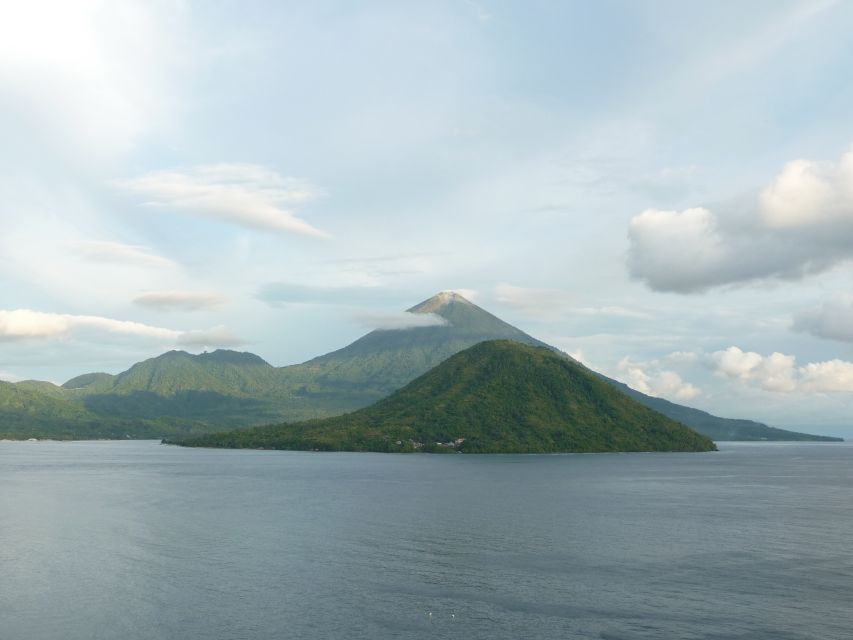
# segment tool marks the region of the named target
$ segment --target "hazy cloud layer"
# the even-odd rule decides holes
[[[92,329],[102,332],[165,340],[176,340],[181,332],[165,328],[157,327],[135,322],[118,320],[96,316],[48,313],[22,309],[0,312],[0,340],[14,340],[63,337],[78,329]]]
[[[680,211],[649,209],[634,217],[630,223],[628,233],[630,243],[628,264],[631,275],[655,290],[688,293],[702,291],[715,287],[765,279],[796,279],[825,270],[843,261],[853,258],[853,149],[844,154],[837,163],[821,163],[799,159],[788,164],[757,197],[746,203],[734,202],[717,213],[701,206]]]
[[[401,291],[380,287],[354,286],[344,287],[338,286],[304,285],[287,282],[271,282],[261,285],[256,294],[256,298],[274,306],[290,304],[316,304],[346,306],[362,306],[371,302],[380,303],[399,300],[405,302],[411,295]]]
[[[274,171],[263,166],[248,164],[217,164],[198,166],[182,171],[154,171],[132,179],[121,180],[116,183],[119,188],[144,198],[145,205],[184,210],[201,217],[211,218],[253,229],[301,234],[325,238],[325,233],[296,216],[289,207],[315,199],[319,192],[305,180],[281,176]]]
[[[777,352],[764,356],[755,352],[746,352],[733,345],[727,349],[710,354],[709,358],[713,368],[719,374],[746,385],[753,385],[772,392],[793,392],[814,393],[837,392],[853,392],[853,363],[837,359],[797,366],[795,357]]]
[[[88,241],[72,244],[72,251],[89,261],[145,267],[164,268],[176,267],[176,263],[153,252],[149,249],[144,247],[107,241]]]
[[[153,291],[139,295],[133,300],[135,304],[152,309],[163,311],[197,311],[212,308],[224,304],[227,299],[220,294],[207,292],[177,291]]]
[[[168,344],[226,346],[243,343],[221,326],[208,330],[183,331],[149,325],[137,322],[120,320],[97,316],[49,313],[23,309],[15,310],[0,310],[0,341],[12,341],[63,338],[88,332],[103,335],[114,335],[146,339]]]
[[[495,286],[493,293],[495,300],[499,303],[526,313],[537,314],[550,314],[563,310],[573,302],[574,298],[566,292],[556,289],[529,288],[516,286],[506,283],[502,283]]]
[[[206,330],[194,330],[181,332],[176,341],[177,345],[192,347],[233,347],[247,344],[247,342],[232,333],[223,326],[219,326]]]
[[[583,316],[604,316],[642,319],[652,317],[644,312],[618,305],[590,306],[579,306],[579,301],[571,294],[562,290],[554,289],[528,288],[502,283],[493,288],[493,295],[496,302],[524,313],[536,316],[568,316],[572,315]]]
[[[799,313],[795,317],[793,326],[797,330],[809,333],[819,338],[843,341],[853,341],[853,295],[848,294],[826,302],[816,308]]]
[[[369,329],[400,330],[423,327],[446,326],[448,323],[446,319],[436,314],[430,313],[420,314],[405,312],[365,312],[354,316],[357,322]]]

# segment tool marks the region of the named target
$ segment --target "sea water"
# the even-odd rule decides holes
[[[853,637],[853,446],[846,444],[722,444],[717,453],[683,454],[503,455],[352,454],[184,449],[152,442],[0,443],[0,640],[182,639],[363,638],[602,639],[827,640]]]

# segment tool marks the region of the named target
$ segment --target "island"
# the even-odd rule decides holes
[[[459,352],[388,397],[368,407],[341,416],[284,424],[278,424],[193,437],[167,438],[163,442],[182,446],[327,451],[503,453],[564,453],[673,451],[696,452],[717,450],[712,440],[628,397],[578,363],[546,347],[527,345],[508,340],[485,341]]]

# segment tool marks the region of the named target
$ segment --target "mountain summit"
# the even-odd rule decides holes
[[[453,329],[453,333],[468,332],[474,335],[488,335],[493,339],[503,336],[523,343],[545,345],[473,303],[458,293],[450,291],[444,291],[408,309],[408,313],[423,314],[434,314],[444,318]]]
[[[410,308],[406,311],[413,313],[434,313],[443,308],[451,304],[458,303],[464,304],[470,306],[475,306],[460,294],[453,291],[443,291],[424,301]]]

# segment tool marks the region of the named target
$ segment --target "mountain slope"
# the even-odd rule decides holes
[[[714,442],[627,397],[578,364],[547,348],[524,345],[511,340],[482,342],[456,354],[389,397],[369,407],[347,415],[295,424],[263,427],[185,440],[181,444],[204,446],[371,451],[452,450],[473,453],[520,453],[635,451],[714,451]]]
[[[601,376],[626,394],[648,407],[684,424],[716,441],[760,441],[764,440],[781,441],[812,441],[835,442],[844,441],[840,438],[801,433],[775,428],[753,420],[721,418],[697,409],[676,404],[664,399],[645,395],[620,382]]]
[[[204,426],[191,421],[172,420],[165,422],[141,419],[137,417],[127,418],[99,415],[63,395],[61,387],[43,383],[24,382],[15,384],[0,381],[0,438],[28,438],[32,437],[62,439],[133,438],[159,438],[166,434],[183,434],[204,433]]]
[[[487,312],[456,293],[443,292],[407,310],[414,314],[434,314],[445,320],[446,325],[387,330],[375,330],[341,349],[300,364],[281,368],[281,381],[300,399],[302,412],[293,417],[303,418],[328,416],[330,407],[338,413],[367,405],[388,395],[456,353],[485,340],[510,339],[521,343],[542,346],[548,346]]]

